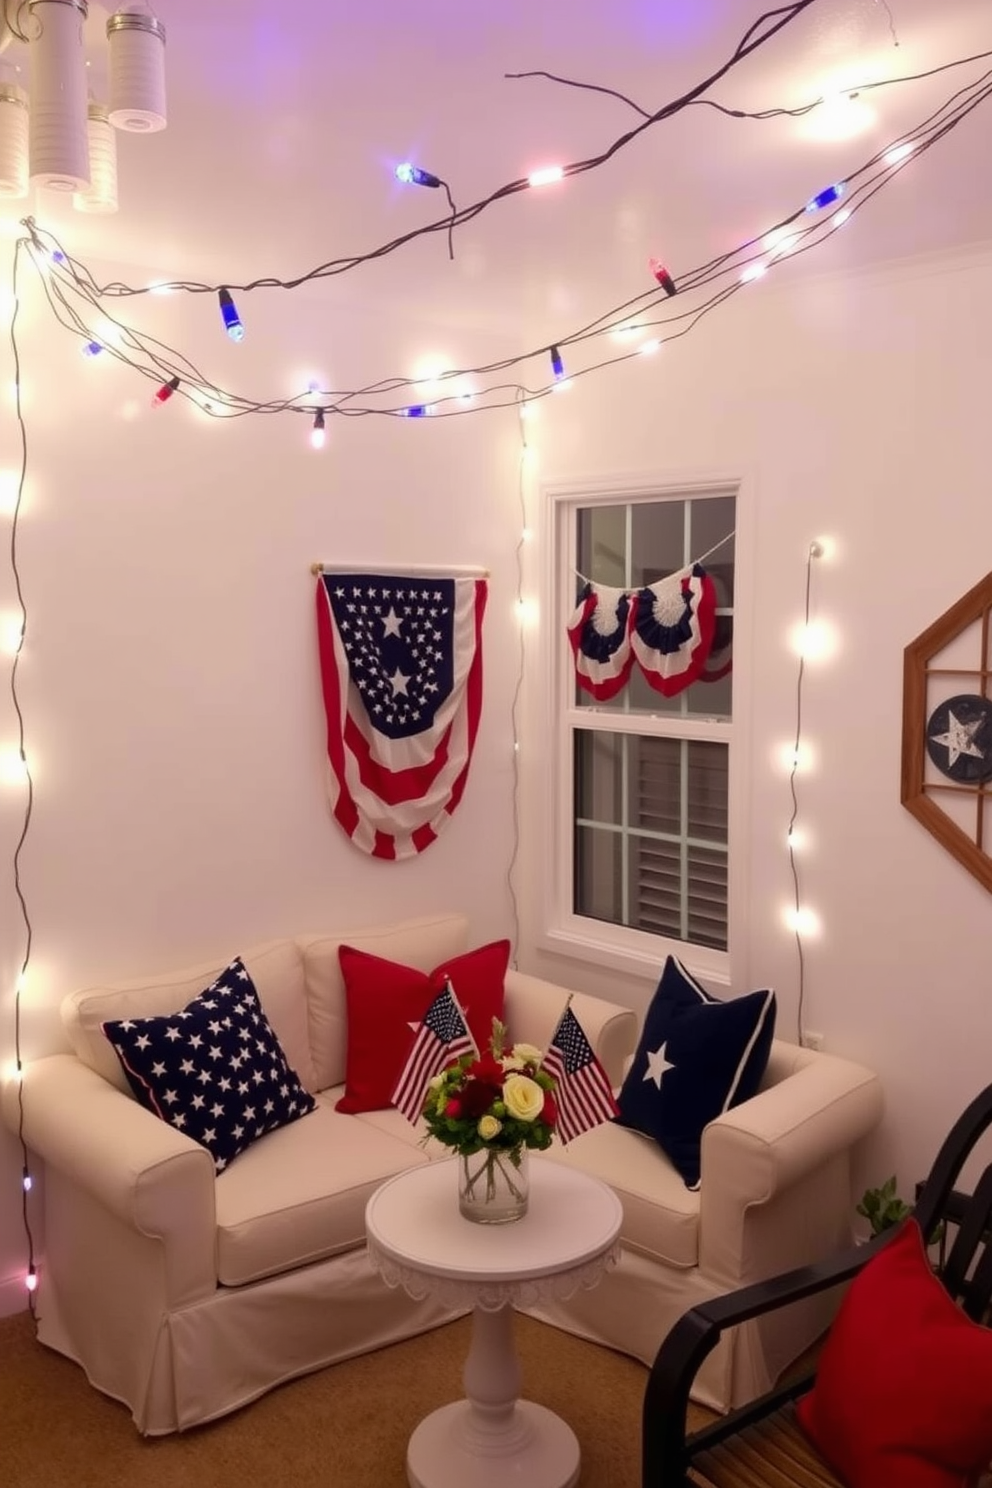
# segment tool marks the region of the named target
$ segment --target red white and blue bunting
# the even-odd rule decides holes
[[[636,661],[652,689],[667,697],[675,696],[698,680],[714,681],[730,672],[731,662],[730,632],[715,654],[713,648],[717,628],[715,583],[698,563],[681,571],[635,591],[586,584],[567,627],[578,685],[600,702],[614,698],[624,687]]]
[[[635,596],[625,590],[587,584],[577,608],[568,625],[568,634],[574,655],[578,684],[598,701],[608,701],[619,693],[626,684],[634,662],[631,633],[636,610]]]

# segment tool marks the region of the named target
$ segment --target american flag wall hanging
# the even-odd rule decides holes
[[[487,578],[326,571],[318,568],[316,602],[320,670],[327,725],[328,786],[333,816],[358,849],[379,858],[398,861],[421,852],[435,840],[462,799],[482,710],[482,624],[488,592]]]

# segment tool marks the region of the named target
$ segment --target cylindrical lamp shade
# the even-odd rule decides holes
[[[15,84],[0,82],[0,198],[17,198],[27,196],[29,188],[29,130],[27,94]]]
[[[107,23],[110,77],[110,122],[115,128],[130,132],[151,132],[165,129],[167,122],[165,68],[165,28],[157,18],[144,8],[125,8],[112,15]]]
[[[88,113],[90,184],[87,189],[74,195],[73,204],[77,210],[92,213],[112,213],[118,211],[116,134],[110,123],[107,107],[91,102]]]
[[[55,190],[77,190],[89,183],[87,124],[87,79],[82,28],[88,12],[87,0],[28,0],[38,33],[31,39],[31,69],[29,99],[29,151],[31,180]]]

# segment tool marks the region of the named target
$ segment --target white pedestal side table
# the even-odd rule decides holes
[[[417,1425],[408,1445],[407,1474],[412,1488],[509,1488],[572,1488],[579,1476],[580,1450],[573,1430],[555,1413],[536,1403],[520,1400],[520,1370],[513,1339],[512,1306],[568,1296],[583,1287],[592,1287],[618,1258],[622,1208],[614,1192],[601,1181],[558,1164],[530,1156],[530,1206],[523,1220],[496,1226],[476,1224],[459,1214],[455,1161],[439,1160],[389,1179],[367,1202],[366,1227],[370,1260],[389,1285],[402,1286],[414,1299],[435,1295],[449,1305],[473,1308],[472,1338],[463,1373],[466,1399],[439,1408]]]

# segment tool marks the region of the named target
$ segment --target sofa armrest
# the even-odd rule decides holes
[[[572,1009],[613,1086],[622,1084],[624,1060],[635,1050],[639,1021],[632,1010],[589,994],[576,992],[511,968],[505,978],[505,1018],[511,1038],[545,1049],[550,1041],[569,996],[572,995]]]
[[[16,1132],[23,1109],[23,1135],[27,1148],[90,1195],[126,1226],[164,1245],[171,1296],[186,1299],[216,1286],[215,1242],[216,1236],[214,1163],[206,1149],[160,1119],[69,1053],[47,1056],[25,1066],[21,1092],[16,1079],[6,1082],[2,1098],[5,1123]]]
[[[786,1206],[790,1192],[806,1185],[803,1215],[789,1214],[789,1226],[805,1228],[805,1235],[795,1235],[795,1265],[814,1258],[818,1227],[823,1220],[836,1231],[841,1224],[849,1228],[851,1199],[846,1160],[852,1148],[877,1125],[883,1109],[882,1084],[873,1071],[845,1059],[808,1050],[796,1050],[791,1073],[709,1124],[702,1137],[700,1199],[700,1264],[743,1282],[758,1279],[751,1271],[747,1239],[748,1211],[760,1207]],[[833,1159],[845,1159],[843,1214],[816,1212],[819,1198],[832,1209],[838,1203],[837,1174],[833,1169],[829,1187],[824,1177],[822,1197],[816,1193],[816,1173],[827,1173]]]

